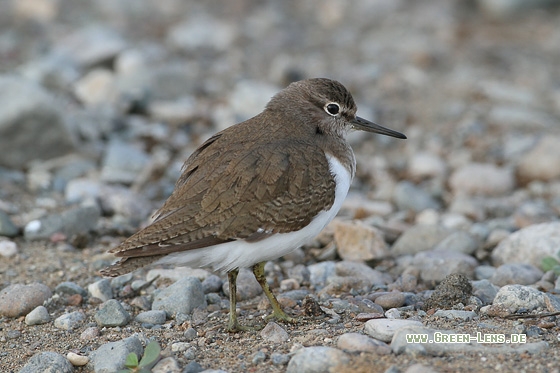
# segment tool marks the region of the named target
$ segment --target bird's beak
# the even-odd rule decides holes
[[[357,116],[351,122],[353,128],[359,130],[376,133],[393,137],[403,139],[408,138],[404,134],[384,127]]]

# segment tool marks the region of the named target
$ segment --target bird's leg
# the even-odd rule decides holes
[[[239,270],[237,268],[228,272],[228,278],[230,295],[229,296],[230,303],[229,322],[228,321],[227,331],[231,333],[235,333],[241,331],[249,331],[255,329],[247,326],[243,326],[238,323],[236,309],[236,297],[237,289],[236,282]]]
[[[293,323],[297,321],[296,319],[291,317],[284,312],[281,307],[278,301],[270,289],[264,271],[264,267],[266,262],[262,262],[254,265],[253,270],[255,277],[261,286],[271,305],[273,309],[273,313],[265,318],[267,319],[274,318],[288,322]]]

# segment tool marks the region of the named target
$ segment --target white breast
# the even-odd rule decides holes
[[[353,175],[333,156],[326,154],[331,172],[335,177],[336,187],[334,203],[329,210],[322,211],[313,219],[309,225],[298,231],[288,233],[276,234],[263,240],[251,243],[241,240],[226,243],[204,248],[170,254],[159,260],[157,264],[187,265],[193,267],[211,267],[215,270],[226,272],[236,268],[250,267],[257,263],[278,258],[292,251],[313,239],[336,215],[340,209],[349,189]]]

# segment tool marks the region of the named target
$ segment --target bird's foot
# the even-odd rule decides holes
[[[269,315],[265,317],[266,322],[267,321],[271,321],[269,320],[274,319],[294,324],[300,321],[296,318],[294,318],[285,313],[282,309],[275,309],[272,314]]]

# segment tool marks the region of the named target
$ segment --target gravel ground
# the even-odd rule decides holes
[[[0,0],[0,179],[0,372],[113,372],[120,368],[128,352],[141,353],[150,340],[158,341],[163,353],[153,372],[245,371],[258,372],[440,372],[485,371],[558,372],[560,289],[560,146],[560,13],[556,1],[428,1],[326,1],[260,2],[251,0],[191,2],[177,0],[149,1]],[[330,77],[343,83],[353,94],[361,116],[408,135],[406,142],[358,132],[349,136],[357,158],[357,176],[340,214],[311,245],[266,265],[266,275],[285,310],[301,319],[296,325],[264,321],[270,306],[249,273],[241,272],[238,280],[239,320],[260,330],[235,334],[226,333],[228,302],[226,277],[202,269],[148,268],[112,280],[102,279],[97,272],[114,259],[105,252],[149,222],[150,217],[170,193],[186,157],[212,133],[257,114],[272,95],[292,81],[309,77]],[[406,336],[412,333],[458,339],[458,335],[526,339],[521,343],[473,340],[468,343],[406,343]]]

